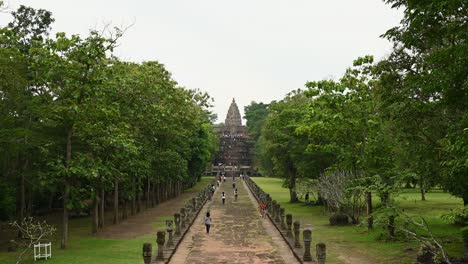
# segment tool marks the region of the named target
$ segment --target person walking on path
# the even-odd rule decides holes
[[[259,210],[262,218],[265,218],[267,211],[267,206],[265,202],[261,202],[259,205]]]
[[[225,200],[226,196],[225,197],[225,192],[222,192],[222,204],[224,205],[225,204]]]
[[[236,183],[234,182],[232,184],[234,190],[236,187]]]
[[[237,202],[238,194],[238,192],[237,187],[234,192],[235,201]]]
[[[226,176],[224,174],[223,176],[223,180],[225,183],[226,180]]]
[[[210,229],[211,225],[211,221],[210,212],[207,212],[206,215],[205,219],[206,233],[209,234]]]

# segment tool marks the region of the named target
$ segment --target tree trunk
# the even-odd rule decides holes
[[[168,184],[166,183],[165,182],[163,187],[164,191],[164,201],[167,201],[169,198]]]
[[[372,215],[373,211],[372,198],[372,194],[371,192],[367,192],[366,194],[367,206],[367,216],[368,230],[371,230],[373,227],[373,217]]]
[[[64,249],[67,247],[68,243],[68,223],[69,211],[67,207],[68,201],[69,203],[70,191],[70,186],[67,180],[65,183],[64,191],[62,199],[63,199],[63,207],[62,226],[62,235],[61,248]]]
[[[420,186],[421,200],[424,201],[426,200],[425,194],[426,192],[425,186],[424,179],[421,178],[420,182]]]
[[[51,211],[53,207],[54,197],[54,192],[51,192],[49,196],[48,205],[48,209],[49,213]]]
[[[133,179],[132,182],[132,188],[131,205],[130,203],[131,211],[131,215],[133,215],[135,214],[136,206],[136,200],[137,194],[135,185],[136,183],[135,184],[135,179]]]
[[[295,170],[292,163],[290,161],[288,164],[288,172],[289,182],[288,186],[290,193],[290,202],[293,203],[298,202],[299,200],[297,196],[297,193],[295,189],[296,183],[296,175]]]
[[[150,189],[151,185],[149,177],[147,177],[146,196],[146,208],[149,208],[150,206]]]
[[[141,188],[141,183],[139,179],[138,182],[138,186],[139,186],[137,190],[137,197],[136,195],[137,201],[137,213],[140,213],[142,209],[142,199],[141,195],[142,197],[140,186]]]
[[[151,206],[154,207],[155,207],[157,203],[156,204],[155,193],[155,185],[154,182],[151,186]]]
[[[100,195],[100,201],[99,212],[98,225],[100,229],[104,228],[105,222],[105,192],[104,188],[101,188]]]
[[[26,159],[20,172],[21,175],[20,180],[20,192],[19,203],[18,222],[21,224],[26,216],[26,192],[25,179],[25,175],[28,164],[28,159]],[[20,231],[18,231],[18,238],[21,238],[22,235]]]
[[[119,184],[117,177],[115,178],[114,187],[114,213],[113,222],[114,224],[118,224],[119,222],[119,188],[118,184]]]
[[[99,192],[95,190],[95,194],[93,200],[93,207],[92,216],[93,214],[92,221],[92,233],[95,234],[97,233],[99,226],[99,219],[98,221],[99,215],[99,198],[98,200]]]
[[[25,182],[25,178],[24,171],[21,172],[20,189],[20,206],[19,217],[19,221],[21,222],[23,221],[25,217],[26,203]]]
[[[28,198],[26,216],[28,217],[32,216],[33,212],[33,193],[32,186],[30,186],[28,193]]]
[[[172,186],[172,181],[169,181],[168,185],[167,183],[167,200],[172,199],[173,195],[172,197],[172,189],[173,191]]]
[[[157,186],[157,195],[159,203],[162,203],[163,202],[162,189],[162,183],[158,183]]]
[[[137,200],[136,207],[137,205],[136,212],[139,213],[141,212],[142,205],[141,202],[141,195],[139,191],[136,198],[137,198]]]
[[[391,239],[392,237],[392,240],[395,236],[395,217],[394,215],[390,215],[388,221],[388,233]]]
[[[127,204],[127,200],[125,199],[123,199],[122,204],[122,219],[124,220],[128,218]]]
[[[69,181],[68,175],[66,175],[64,182],[63,205],[62,228],[62,235],[61,248],[64,249],[68,246],[68,225],[69,211],[67,206],[70,198],[70,191],[71,185]],[[65,167],[68,173],[69,166],[70,166],[72,150],[72,143],[73,127],[69,127],[67,131],[66,151],[65,154]]]
[[[156,183],[155,191],[156,191],[155,195],[157,203],[158,204],[162,203],[161,202],[160,191],[160,183],[158,183],[157,185]]]
[[[466,241],[463,241],[464,249],[464,260],[467,261],[468,261],[468,241],[464,240]]]

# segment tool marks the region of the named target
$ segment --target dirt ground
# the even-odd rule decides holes
[[[108,239],[131,239],[136,237],[155,233],[158,228],[152,225],[159,217],[170,216],[174,215],[174,213],[180,212],[180,208],[182,208],[188,200],[192,198],[195,192],[185,192],[181,196],[169,200],[160,204],[154,208],[150,208],[121,222],[117,225],[109,225],[102,230],[97,235],[96,237]]]

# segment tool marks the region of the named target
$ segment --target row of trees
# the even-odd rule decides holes
[[[184,188],[192,185],[200,178],[217,147],[217,142],[211,123],[211,116],[207,109],[211,100],[207,94],[179,87],[161,63],[154,61],[135,63],[122,61],[112,55],[118,40],[123,35],[123,30],[105,28],[103,32],[91,31],[87,37],[57,33],[55,37],[48,36],[54,20],[50,12],[22,6],[12,14],[13,19],[7,26],[0,28],[0,213],[2,220],[14,218],[23,219],[39,210],[55,207],[63,207],[62,222],[62,249],[68,244],[68,222],[70,211],[90,207],[93,217],[93,233],[104,226],[104,214],[107,198],[113,197],[114,224],[128,215],[127,207],[133,215],[146,207],[153,206],[164,200],[178,195]]]
[[[387,0],[393,8],[404,8],[404,17],[400,25],[387,31],[383,36],[394,44],[390,56],[376,63],[370,55],[357,59],[340,80],[325,80],[306,83],[306,89],[291,92],[283,100],[266,104],[253,103],[245,109],[248,129],[256,138],[257,159],[265,175],[281,176],[290,190],[292,202],[297,201],[296,180],[304,178],[319,179],[319,190],[327,190],[327,177],[336,177],[332,180],[346,179],[347,190],[342,196],[348,195],[354,199],[366,199],[370,204],[372,192],[378,194],[384,204],[390,207],[392,195],[405,183],[419,186],[423,200],[428,189],[436,185],[442,187],[468,204],[468,96],[468,23],[467,1],[411,1]]]

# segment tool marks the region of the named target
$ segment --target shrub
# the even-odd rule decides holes
[[[353,224],[359,224],[359,218],[363,211],[365,204],[365,196],[366,192],[365,188],[361,186],[361,182],[364,178],[361,174],[350,171],[337,170],[335,171],[331,171],[321,175],[317,182],[317,186],[318,192],[325,201],[327,209],[332,212],[341,212],[346,214],[351,220]]]
[[[349,219],[347,215],[346,214],[336,213],[332,215],[331,215],[329,219],[330,225],[335,226],[339,226],[348,225],[349,223]]]

